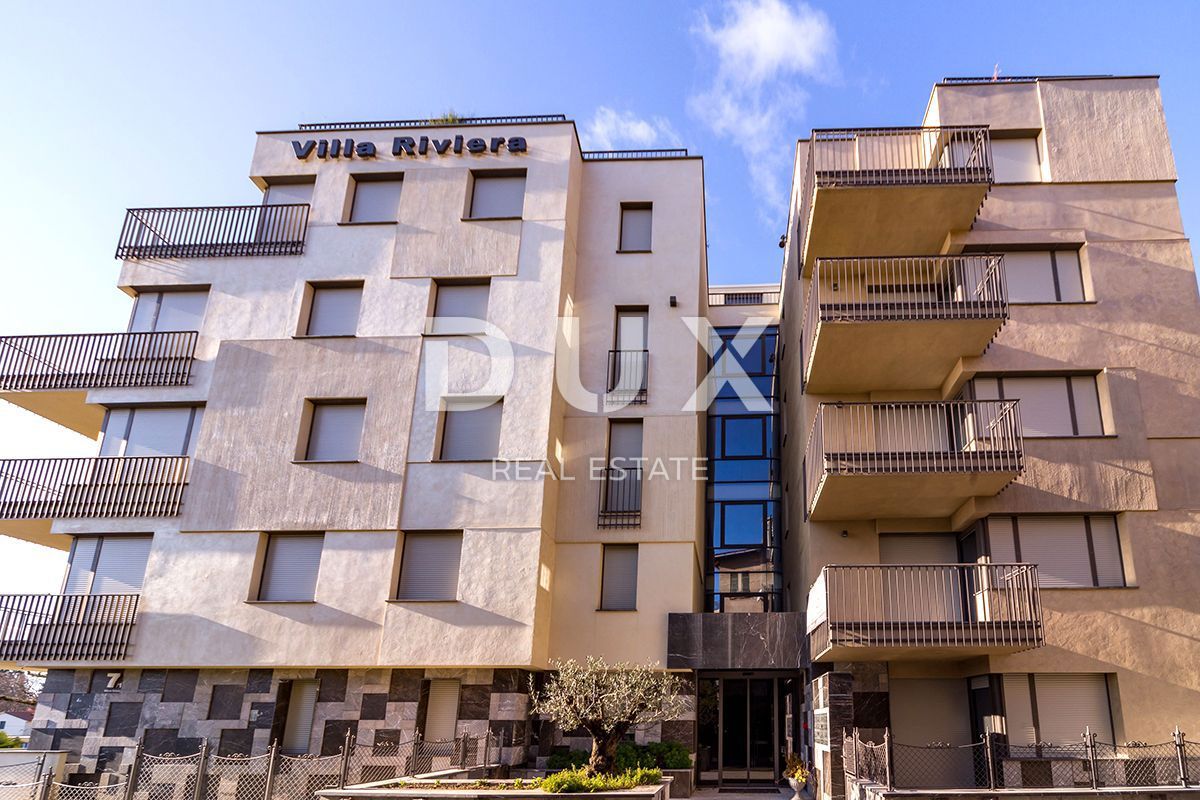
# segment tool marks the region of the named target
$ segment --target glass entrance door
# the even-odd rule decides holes
[[[698,710],[700,781],[707,783],[716,783],[721,786],[776,782],[780,774],[780,730],[782,722],[778,705],[778,679],[774,677],[723,677],[701,678],[699,690],[700,706]]]

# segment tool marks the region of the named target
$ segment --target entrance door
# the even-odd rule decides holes
[[[698,715],[700,747],[700,778],[702,782],[735,785],[776,782],[779,777],[780,732],[782,720],[778,703],[778,679],[771,677],[738,677],[701,678],[700,695],[700,709]]]

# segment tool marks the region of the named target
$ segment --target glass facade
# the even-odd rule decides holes
[[[779,545],[781,516],[780,497],[779,423],[776,373],[778,326],[767,326],[755,338],[736,328],[716,328],[712,334],[716,339],[710,349],[714,395],[708,414],[707,456],[708,460],[706,545],[706,610],[717,612],[782,611],[782,581]],[[751,393],[742,389],[754,387],[768,408]]]

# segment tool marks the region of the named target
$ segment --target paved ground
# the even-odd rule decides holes
[[[765,786],[748,791],[740,791],[736,788],[732,787],[719,791],[714,787],[701,787],[691,795],[696,800],[792,800],[793,794],[790,788],[784,787],[772,792],[772,787]]]

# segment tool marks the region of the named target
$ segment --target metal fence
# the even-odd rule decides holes
[[[986,733],[978,743],[963,745],[936,743],[918,746],[894,742],[886,729],[881,743],[863,741],[859,731],[843,732],[843,768],[848,780],[861,780],[894,789],[947,790],[987,789],[992,790],[1063,789],[1122,789],[1142,787],[1200,787],[1200,744],[1186,741],[1184,734],[1176,728],[1170,741],[1154,744],[1129,742],[1124,745],[1100,742],[1088,728],[1077,743],[1010,744],[1003,734]]]
[[[0,519],[45,519],[150,516],[172,516],[178,514],[187,480],[189,461],[188,456],[139,456],[131,457],[60,458],[0,460]]]
[[[11,391],[40,390],[69,390],[112,387],[179,386],[189,384],[198,332],[193,331],[164,331],[158,332],[16,336],[0,338],[0,390]]]
[[[116,257],[122,259],[300,255],[304,249],[310,208],[308,204],[243,205],[239,206],[147,208],[128,209],[116,251]]]
[[[649,350],[609,350],[608,355],[608,369],[606,391],[606,402],[610,404],[643,404],[647,403],[648,366]]]
[[[298,125],[298,131],[331,131],[426,127],[435,126],[462,126],[552,123],[566,121],[566,116],[559,114],[549,115],[524,115],[489,117],[457,117],[451,116],[437,118],[372,121],[351,121],[320,123],[303,123]]]
[[[710,306],[773,305],[777,304],[780,299],[780,291],[775,291],[763,290],[759,291],[717,292],[709,292],[708,301]]]
[[[599,482],[599,506],[597,528],[634,528],[640,526],[642,502],[642,467],[626,467],[614,466],[603,469],[602,478]]]
[[[583,161],[602,161],[689,158],[688,151],[685,147],[668,149],[613,150],[605,151],[582,151],[581,155]]]

